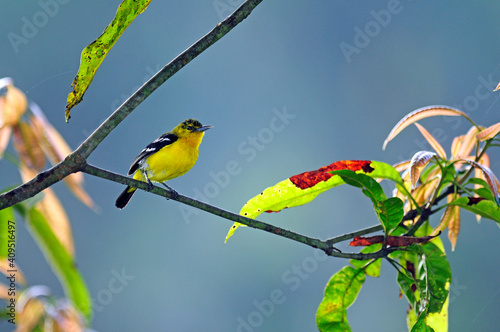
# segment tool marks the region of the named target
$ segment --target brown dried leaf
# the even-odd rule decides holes
[[[446,159],[446,152],[436,139],[422,126],[419,123],[415,122],[415,124],[424,137],[428,142],[431,146],[441,158]]]
[[[17,282],[21,285],[26,285],[26,281],[25,277],[23,273],[17,264],[17,263],[14,262],[14,268],[10,267],[11,262],[9,262],[7,258],[2,258],[4,259],[0,259],[0,273],[2,273],[7,276],[13,272],[8,272],[8,270],[16,270],[16,282]]]
[[[44,125],[35,117],[31,116],[30,119],[31,128],[39,140],[44,153],[47,157],[52,165],[59,163],[62,159],[58,152],[55,149],[53,145],[48,139],[45,132]]]
[[[455,210],[454,212],[454,208],[457,206],[451,205],[450,205],[446,207],[445,211],[442,216],[439,224],[434,229],[431,234],[431,236],[436,236],[445,229],[448,225],[450,221],[454,216]],[[461,196],[455,194],[451,194],[447,196],[447,202],[449,203],[456,199],[457,199]]]
[[[405,171],[409,166],[410,164],[410,160],[405,160],[407,161],[402,161],[398,163],[393,165],[394,168],[399,172]]]
[[[2,158],[5,150],[9,142],[12,131],[12,127],[8,126],[9,127],[5,126],[7,127],[0,128],[0,158]]]
[[[83,203],[90,208],[96,209],[94,201],[92,199],[83,188],[82,184],[81,173],[74,173],[67,176],[64,181],[73,194]]]
[[[41,322],[45,313],[45,307],[42,301],[35,299],[31,299],[24,307],[22,311],[17,314],[16,318],[17,328],[15,332],[25,332],[34,331],[37,325],[39,325]]]
[[[53,332],[65,332],[67,331],[78,332],[84,331],[84,326],[83,319],[79,313],[70,305],[66,305],[58,310],[50,316],[53,320]]]
[[[44,196],[35,206],[44,217],[46,218],[47,222],[58,239],[66,249],[70,255],[74,256],[74,244],[69,219],[63,207],[52,189],[48,188],[43,190]],[[36,176],[36,173],[22,165],[20,169],[23,182],[25,182]]]
[[[36,297],[51,296],[50,292],[48,288],[44,286],[32,286],[22,292],[17,301],[17,313],[16,317],[17,321],[17,328],[16,332],[22,331],[24,332],[33,331],[36,326],[40,324],[46,311],[45,303]]]
[[[448,237],[450,241],[452,249],[452,251],[454,251],[456,246],[457,239],[460,229],[460,207],[458,206],[452,206],[450,217],[448,225]]]
[[[34,116],[30,117],[30,121],[32,125],[43,138],[43,144],[48,156],[51,163],[55,164],[63,160],[66,156],[72,152],[71,148],[69,146],[56,129],[50,124],[41,110],[36,104],[32,104],[30,107]]]
[[[0,283],[0,299],[7,300],[8,300],[12,297],[8,295],[9,289],[5,284]]]
[[[412,158],[410,164],[409,170],[410,176],[410,180],[412,185],[412,189],[414,189],[416,184],[419,179],[421,171],[429,162],[437,154],[432,152],[426,151],[418,151]]]
[[[471,155],[471,153],[473,149],[477,142],[476,137],[477,134],[479,130],[477,127],[473,126],[469,130],[464,137],[461,143],[457,153],[455,156],[457,158],[466,158]]]
[[[32,126],[40,137],[42,148],[52,164],[56,164],[65,158],[71,151],[71,149],[56,129],[49,124],[39,106],[32,105],[33,115],[30,119]],[[95,205],[93,201],[83,188],[82,186],[84,178],[82,173],[73,173],[65,178],[64,181],[73,194],[83,203],[89,207],[95,209]]]
[[[19,155],[20,160],[24,163],[29,167],[34,169],[38,171],[41,171],[45,165],[45,156],[41,147],[39,141],[34,133],[28,124],[24,122],[19,122],[18,125],[14,126],[13,137],[13,145]]]
[[[436,188],[439,183],[440,178],[438,177],[433,177],[432,179],[426,182],[426,183],[419,186],[414,190],[413,196],[416,202],[421,206],[428,201],[429,198]]]
[[[500,122],[499,122],[483,130],[476,135],[477,140],[481,141],[485,141],[486,140],[491,139],[497,135],[500,131]]]
[[[0,108],[0,127],[7,126],[13,126],[18,124],[21,118],[26,111],[27,107],[27,99],[23,92],[18,89],[12,85],[7,85],[7,92],[5,96],[0,99],[4,99],[3,107]]]
[[[448,106],[434,105],[436,106],[429,106],[418,109],[410,113],[400,120],[391,131],[384,142],[383,147],[384,150],[389,141],[390,141],[396,136],[405,128],[409,125],[415,122],[424,118],[441,115],[448,116],[462,116],[468,119],[470,118],[467,115],[461,111],[452,107]]]
[[[461,136],[456,136],[453,140],[452,144],[451,145],[451,154],[452,158],[455,158],[457,155],[465,135],[459,135]]]

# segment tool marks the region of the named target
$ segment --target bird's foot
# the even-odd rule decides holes
[[[148,187],[148,191],[149,191],[153,190],[154,186],[152,182],[148,179],[147,178]]]
[[[165,183],[163,182],[162,184],[169,190],[172,196],[172,199],[177,199],[178,195],[177,191],[172,188]],[[168,196],[167,199],[169,199]]]

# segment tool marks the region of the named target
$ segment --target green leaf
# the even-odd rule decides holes
[[[438,244],[430,242],[423,245],[415,244],[406,248],[410,251],[402,252],[394,252],[391,257],[400,257],[400,264],[406,268],[406,270],[400,270],[398,274],[397,281],[413,309],[417,312],[407,316],[408,325],[411,331],[447,331],[448,325],[448,313],[449,287],[451,283],[451,269],[443,249],[441,249],[441,241],[437,238],[433,240]]]
[[[381,201],[388,199],[379,183],[371,177],[364,174],[358,174],[350,170],[340,170],[331,172],[333,174],[339,175],[345,183],[356,187],[361,188],[363,193],[372,200],[373,204],[376,205]]]
[[[475,214],[481,215],[483,217],[500,223],[500,207],[494,202],[490,200],[477,198],[464,197],[460,197],[460,198],[447,204],[450,205],[456,205]]]
[[[490,187],[486,181],[480,178],[469,178],[466,184],[472,184],[481,186],[480,188],[474,189],[470,189],[474,192],[479,196],[495,202],[495,198],[493,193],[490,188]]]
[[[8,256],[8,244],[9,238],[13,237],[14,242],[16,238],[15,225],[15,216],[11,207],[4,209],[0,210],[0,261]]]
[[[62,245],[57,238],[43,216],[36,209],[32,209],[27,213],[26,223],[42,251],[47,261],[59,279],[62,285],[66,295],[88,320],[90,320],[92,311],[92,302],[86,285],[72,257]]]
[[[325,295],[317,310],[316,319],[318,329],[322,332],[352,331],[347,320],[347,309],[355,300],[365,280],[365,272],[361,269],[357,269],[347,266],[332,276],[325,289]]]
[[[394,197],[393,197],[381,202],[377,211],[377,214],[387,234],[388,234],[399,225],[404,215],[404,204],[400,198]]]
[[[404,210],[403,208],[404,204],[399,198],[395,197],[387,198],[380,184],[372,178],[364,174],[358,174],[349,170],[338,170],[331,173],[338,175],[348,184],[362,189],[362,192],[371,199],[376,213],[387,235],[392,229],[397,227],[402,219],[404,214]]]
[[[374,260],[357,260],[353,259],[349,261],[353,266],[357,268],[361,268],[365,267],[365,274],[372,277],[379,277],[380,275],[381,262],[381,258]],[[382,247],[382,243],[376,243],[366,247],[361,250],[361,253],[371,253],[379,251]],[[370,264],[366,266],[370,262]]]
[[[426,316],[422,313],[422,314],[418,316],[417,320],[411,329],[411,332],[434,332],[434,329],[428,326],[425,321]]]
[[[136,17],[144,11],[152,0],[125,0],[119,5],[114,19],[105,29],[103,33],[95,41],[90,44],[82,51],[80,63],[80,67],[77,74],[72,83],[73,91],[68,95],[65,116],[67,122],[70,117],[70,110],[81,101],[85,92],[91,83],[97,70],[108,53],[119,38]]]
[[[447,299],[449,292],[449,286],[451,283],[451,268],[444,252],[439,249],[436,245],[431,242],[429,242],[422,245],[424,252],[424,263],[421,267],[421,271],[420,276],[426,275],[430,295],[428,313],[439,313]]]

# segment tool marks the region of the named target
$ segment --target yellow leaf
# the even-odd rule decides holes
[[[439,143],[425,128],[418,123],[415,123],[415,124],[424,137],[429,143],[431,146],[442,159],[446,159],[446,153],[442,146]]]
[[[459,110],[449,106],[444,106],[437,105],[433,106],[429,106],[418,109],[410,113],[400,120],[391,131],[384,142],[383,147],[384,150],[389,141],[390,141],[396,136],[405,128],[409,125],[415,122],[424,118],[441,115],[448,116],[462,116],[470,120],[470,118],[464,113]]]
[[[425,320],[426,324],[430,327],[437,332],[448,332],[448,324],[449,316],[448,318],[449,298],[449,292],[447,298],[440,312],[428,313]],[[445,287],[449,291],[450,283],[448,282]]]
[[[378,161],[360,160],[344,160],[335,162],[329,165],[322,167],[317,170],[310,171],[295,175],[271,187],[266,188],[263,192],[249,200],[241,209],[240,214],[246,217],[254,219],[263,212],[278,212],[284,209],[299,206],[310,202],[323,192],[344,183],[340,176],[330,173],[339,170],[349,170],[359,173],[364,173],[375,179],[381,178],[386,179],[390,179],[401,185],[402,183],[401,178],[398,172],[390,165]],[[230,229],[226,237],[226,242],[241,224],[235,222]]]

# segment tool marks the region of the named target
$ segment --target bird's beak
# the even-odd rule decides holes
[[[211,125],[207,125],[203,126],[197,129],[196,131],[201,132],[205,131],[211,128],[213,128],[213,126]]]

